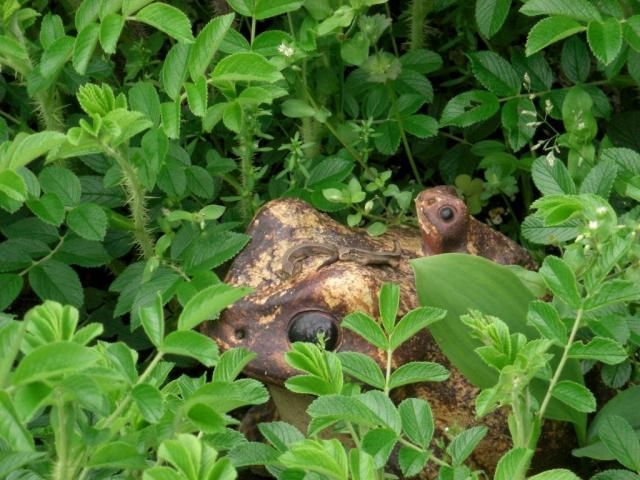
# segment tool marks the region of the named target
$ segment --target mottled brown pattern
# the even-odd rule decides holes
[[[283,355],[289,349],[288,330],[291,318],[300,311],[318,310],[332,314],[338,324],[347,313],[359,310],[378,317],[377,292],[384,282],[395,282],[401,285],[400,316],[418,305],[413,276],[408,260],[422,256],[426,236],[413,228],[391,228],[384,236],[373,238],[361,230],[349,229],[301,201],[294,199],[280,199],[267,204],[259,211],[248,230],[253,239],[231,266],[225,281],[235,285],[248,285],[254,288],[254,292],[225,311],[219,320],[205,325],[205,331],[219,342],[221,348],[244,347],[259,354],[245,370],[246,374],[277,387],[296,372],[286,365]],[[477,392],[445,358],[428,332],[421,332],[405,344],[395,357],[395,367],[410,361],[422,360],[439,362],[451,370],[451,378],[446,382],[422,384],[394,391],[394,400],[415,396],[428,400],[434,412],[437,436],[446,436],[445,428],[464,428],[481,423],[489,426],[489,433],[472,458],[473,466],[493,473],[497,460],[510,446],[505,414],[497,412],[479,421],[474,416],[474,400]],[[465,235],[455,246],[455,238],[429,238],[428,246],[439,246],[446,251],[463,251],[481,254],[502,263],[532,263],[525,251],[510,240],[469,216],[462,231]],[[403,253],[396,267],[385,265],[365,265],[348,261],[337,261],[318,269],[327,258],[322,255],[303,258],[299,274],[282,275],[283,258],[288,249],[305,242],[323,243],[345,247],[349,246],[376,251],[393,251],[397,242]],[[345,329],[340,330],[337,351],[358,351],[369,355],[382,365],[384,360],[384,353],[369,345],[360,337]],[[436,187],[418,197],[418,210],[420,218],[420,208],[444,201],[451,203],[457,199],[450,191]],[[422,218],[421,225],[427,236],[447,236],[450,232],[429,224]],[[276,405],[289,404],[286,391],[280,388]],[[434,471],[426,469],[420,477],[426,479],[434,478]],[[561,438],[568,438],[564,429]]]

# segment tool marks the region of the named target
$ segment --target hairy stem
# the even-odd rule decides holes
[[[434,0],[414,0],[411,2],[410,17],[410,39],[409,46],[410,50],[420,49],[425,47],[425,20],[429,13],[433,10],[434,4]]]

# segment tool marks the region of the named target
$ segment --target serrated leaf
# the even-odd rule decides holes
[[[100,27],[95,23],[89,24],[81,30],[75,40],[72,58],[72,63],[75,69],[79,74],[84,75],[86,71],[89,62],[92,56],[98,41]]]
[[[180,138],[181,107],[181,103],[178,97],[174,102],[163,102],[160,106],[161,126],[167,138],[174,139]]]
[[[429,458],[429,452],[425,451],[420,451],[410,447],[402,446],[398,453],[398,460],[402,472],[405,478],[413,477],[423,470]]]
[[[556,42],[585,30],[587,28],[575,20],[565,17],[548,17],[535,24],[530,31],[527,39],[525,51],[528,57],[539,51]]]
[[[178,43],[171,48],[164,61],[161,72],[161,82],[164,90],[172,100],[177,101],[188,73],[188,64],[191,46],[183,43]]]
[[[104,17],[101,21],[100,26],[99,39],[101,46],[105,53],[110,54],[115,54],[117,43],[124,25],[124,18],[116,13],[112,13]]]
[[[46,193],[55,193],[65,206],[75,206],[80,202],[81,194],[81,185],[77,176],[72,172],[66,168],[55,166],[49,166],[42,170],[38,177],[42,190]]]
[[[61,262],[54,260],[49,260],[32,268],[29,272],[28,276],[30,285],[41,300],[54,300],[64,304],[68,304],[79,307],[84,303],[84,295],[81,283],[76,272],[69,266]]]
[[[613,365],[621,363],[627,359],[627,353],[622,345],[612,339],[601,337],[596,337],[586,344],[580,341],[572,344],[569,351],[569,357],[572,358],[590,360],[597,360],[609,365]]]
[[[16,170],[26,165],[36,158],[48,152],[66,141],[66,137],[63,133],[50,131],[43,131],[32,134],[18,134],[14,139],[8,152],[8,159],[5,164],[8,169]]]
[[[35,450],[34,440],[29,432],[23,424],[17,412],[13,401],[4,390],[0,392],[0,435],[16,449],[20,451],[31,452]],[[15,376],[12,382],[15,383]]]
[[[593,293],[587,299],[584,306],[585,311],[587,311],[622,302],[632,302],[640,299],[640,286],[637,282],[615,279],[604,283]]]
[[[6,309],[17,297],[21,291],[23,286],[23,282],[22,277],[16,274],[0,274],[0,312]]]
[[[74,47],[74,38],[69,36],[64,36],[53,42],[50,47],[45,50],[42,56],[39,68],[41,75],[46,78],[55,77],[60,71],[66,62],[71,58]]]
[[[592,20],[601,21],[601,16],[597,8],[587,0],[529,0],[520,8],[520,12],[529,16],[545,15],[552,16],[559,16],[571,18],[587,22]]]
[[[43,380],[66,373],[79,371],[90,367],[100,359],[99,355],[92,349],[73,342],[63,341],[57,341],[37,347],[22,359],[16,368],[12,378],[13,384],[18,385]]]
[[[529,305],[529,309],[527,315],[527,321],[537,329],[543,337],[553,340],[558,346],[564,346],[567,341],[567,329],[560,319],[558,312],[552,304],[540,301],[534,301]]]
[[[478,426],[467,429],[455,436],[451,442],[447,447],[446,451],[451,457],[452,465],[456,466],[461,464],[468,458],[479,443],[486,435],[488,430],[486,426]]]
[[[561,63],[562,69],[566,76],[574,83],[582,83],[588,78],[591,67],[591,60],[588,49],[583,40],[576,36],[564,41],[561,57]]]
[[[590,193],[598,195],[605,199],[608,199],[617,177],[618,169],[614,161],[608,160],[602,160],[591,169],[582,183],[580,187],[580,194],[588,194]]]
[[[490,51],[482,51],[468,54],[471,64],[472,71],[477,80],[486,88],[495,94],[502,97],[515,95],[519,93],[521,81],[512,65],[499,55]]]
[[[139,313],[140,320],[146,335],[154,346],[159,347],[162,343],[164,336],[164,329],[165,325],[162,295],[158,292],[156,297],[156,301],[140,308]]]
[[[0,193],[2,193],[11,199],[21,203],[25,201],[27,197],[27,187],[23,178],[16,172],[9,170],[0,172]]]
[[[383,389],[385,384],[384,376],[380,367],[372,358],[364,354],[357,352],[348,352],[339,352],[338,355],[342,365],[343,371],[349,375],[369,385],[379,389]]]
[[[174,38],[179,42],[186,43],[192,43],[194,40],[189,19],[182,11],[170,5],[160,2],[155,2],[141,9],[132,19],[148,24]]]
[[[602,421],[598,430],[598,435],[607,448],[621,464],[630,469],[636,471],[640,471],[640,442],[633,429],[625,419],[616,415],[611,415]]]
[[[631,48],[637,52],[640,52],[640,15],[635,15],[626,19],[626,22],[624,26],[624,38]]]
[[[68,213],[66,222],[70,229],[80,236],[88,240],[102,241],[106,233],[107,225],[107,216],[103,209],[97,205],[92,203],[84,203],[74,208]]]
[[[152,424],[158,423],[162,417],[164,413],[163,397],[158,388],[149,384],[137,384],[132,390],[131,395],[138,409],[146,421]]]
[[[536,186],[544,195],[565,194],[572,195],[577,193],[577,189],[573,180],[562,160],[556,158],[552,162],[546,157],[539,157],[532,163],[532,178]]]
[[[540,270],[540,272],[547,286],[552,292],[556,296],[575,309],[580,308],[581,298],[578,290],[576,278],[574,273],[566,262],[559,258],[554,256],[547,256]]]
[[[93,450],[91,455],[86,464],[93,468],[105,468],[128,469],[139,470],[145,468],[146,464],[144,455],[139,452],[135,446],[123,441],[113,441],[115,442],[102,443]]]
[[[239,52],[227,56],[217,63],[212,73],[212,79],[217,82],[260,82],[273,83],[283,78],[278,69],[263,56],[252,52]]]
[[[394,350],[421,330],[445,317],[446,311],[437,308],[429,307],[419,307],[408,312],[397,324],[390,335],[390,347]]]
[[[432,412],[429,404],[425,400],[414,398],[410,398],[402,401],[398,408],[402,421],[402,427],[404,432],[410,440],[426,449],[428,448],[434,433],[434,422]]]
[[[596,410],[596,400],[590,390],[583,385],[571,381],[565,380],[557,383],[552,390],[552,396],[573,408],[581,412],[589,413]]]
[[[471,90],[458,95],[451,99],[445,107],[440,120],[441,127],[448,126],[467,127],[490,118],[498,112],[499,108],[498,98],[493,93],[477,90]]]
[[[60,225],[64,219],[65,211],[63,203],[55,193],[46,193],[38,199],[28,200],[27,203],[28,208],[38,217],[45,222],[56,226]],[[0,190],[2,190],[1,185]]]
[[[401,366],[392,373],[389,382],[389,388],[392,389],[408,384],[426,382],[438,382],[447,380],[449,377],[449,373],[446,368],[439,364],[432,362],[410,362]]]
[[[618,20],[614,18],[609,18],[602,22],[594,21],[589,23],[587,31],[587,39],[592,52],[604,65],[608,65],[613,62],[618,55],[622,47],[622,28]]]
[[[189,299],[178,319],[178,330],[191,330],[201,323],[206,320],[212,320],[216,318],[222,310],[252,291],[252,289],[247,287],[235,287],[226,284],[220,283],[205,288]]]
[[[354,312],[344,317],[341,323],[341,327],[351,330],[361,336],[370,343],[380,349],[385,350],[387,349],[387,339],[380,325],[372,318],[364,312]]]
[[[512,1],[510,0],[476,0],[475,11],[475,18],[479,29],[482,34],[488,38],[494,36],[502,27],[508,15]]]
[[[498,463],[494,477],[494,480],[510,480],[516,478],[524,478],[534,452],[532,450],[524,448],[513,448],[501,457]]]
[[[435,136],[438,132],[438,121],[434,118],[430,116],[421,114],[414,114],[416,115],[411,115],[402,119],[404,129],[410,134],[422,139]]]
[[[572,472],[568,470],[562,469],[553,469],[540,473],[529,478],[529,480],[582,480],[577,475]],[[596,480],[594,476],[591,480]]]
[[[206,367],[211,367],[215,365],[219,356],[217,344],[210,338],[194,331],[187,330],[185,331],[175,331],[170,333],[165,337],[159,350],[165,353],[184,356],[196,359]]]
[[[255,0],[255,9],[253,13],[257,20],[262,20],[286,13],[294,11],[300,8],[305,1],[299,0]]]
[[[192,80],[196,80],[200,76],[205,74],[207,69],[230,27],[235,17],[233,13],[213,18],[200,32],[196,38],[194,44],[191,49],[189,60],[189,72]]]
[[[255,353],[243,348],[234,348],[224,352],[221,356],[212,377],[212,382],[230,382],[234,381],[248,363],[257,356]]]
[[[208,86],[205,76],[201,76],[196,79],[194,83],[186,83],[185,87],[187,95],[187,99],[189,107],[193,114],[199,117],[204,117],[207,108],[208,92]]]

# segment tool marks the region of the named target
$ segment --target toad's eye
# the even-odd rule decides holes
[[[317,342],[319,336],[323,337],[326,350],[332,351],[337,347],[339,331],[336,318],[328,313],[319,311],[305,311],[297,314],[291,320],[288,330],[288,337],[290,342]]]
[[[449,222],[453,220],[455,216],[455,212],[454,209],[448,206],[445,206],[439,210],[439,215],[442,220],[446,222]]]

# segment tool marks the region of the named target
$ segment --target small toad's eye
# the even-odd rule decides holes
[[[439,215],[442,220],[446,222],[449,222],[453,220],[455,216],[455,212],[454,209],[448,206],[445,206],[439,210]]]
[[[324,338],[325,349],[331,351],[336,348],[338,341],[338,332],[337,319],[333,316],[325,312],[317,311],[305,311],[297,314],[293,317],[288,329],[288,337],[290,342],[317,342],[319,335]]]

